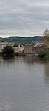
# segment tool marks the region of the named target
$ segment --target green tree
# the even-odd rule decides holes
[[[11,46],[7,46],[3,48],[5,49],[2,50],[2,54],[3,56],[12,57],[14,54],[14,50]]]
[[[38,57],[42,59],[45,59],[46,57],[46,51],[42,49],[41,49],[38,54]]]
[[[44,32],[43,37],[44,37],[44,41],[47,47],[49,47],[49,30],[47,28]]]

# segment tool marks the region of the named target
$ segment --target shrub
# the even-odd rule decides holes
[[[41,49],[38,54],[38,57],[44,59],[46,58],[46,51],[42,49]]]
[[[3,48],[5,49],[2,50],[2,54],[3,56],[12,57],[14,54],[14,50],[11,46],[7,46]]]

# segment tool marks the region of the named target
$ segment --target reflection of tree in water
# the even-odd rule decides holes
[[[38,62],[38,58],[34,56],[27,56],[24,58],[24,62],[28,64],[33,64],[34,62]]]
[[[25,62],[23,63],[27,64],[40,63],[42,64],[44,61],[41,61],[37,58],[39,57],[37,57],[33,55],[34,56],[16,56],[13,58],[6,58],[0,57],[0,63],[5,62],[11,63],[12,62]]]
[[[45,63],[45,71],[44,74],[45,72],[44,76],[45,82],[49,84],[49,62],[47,63]]]
[[[33,64],[34,62],[38,62],[38,58],[34,56],[17,56],[16,55],[15,60],[19,62],[23,62],[27,64]]]

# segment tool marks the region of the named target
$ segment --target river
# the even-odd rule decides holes
[[[5,60],[0,57],[0,111],[49,111],[49,62],[44,62],[37,60],[33,57],[16,57],[13,59],[9,60]]]

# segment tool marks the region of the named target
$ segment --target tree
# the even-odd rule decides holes
[[[38,54],[38,57],[42,59],[45,59],[46,57],[46,51],[42,49],[41,49]]]
[[[2,50],[2,54],[3,56],[12,57],[14,54],[14,50],[11,46],[7,46],[3,48],[5,49]]]
[[[43,37],[44,37],[44,41],[47,47],[49,47],[49,30],[47,28],[44,32]]]

